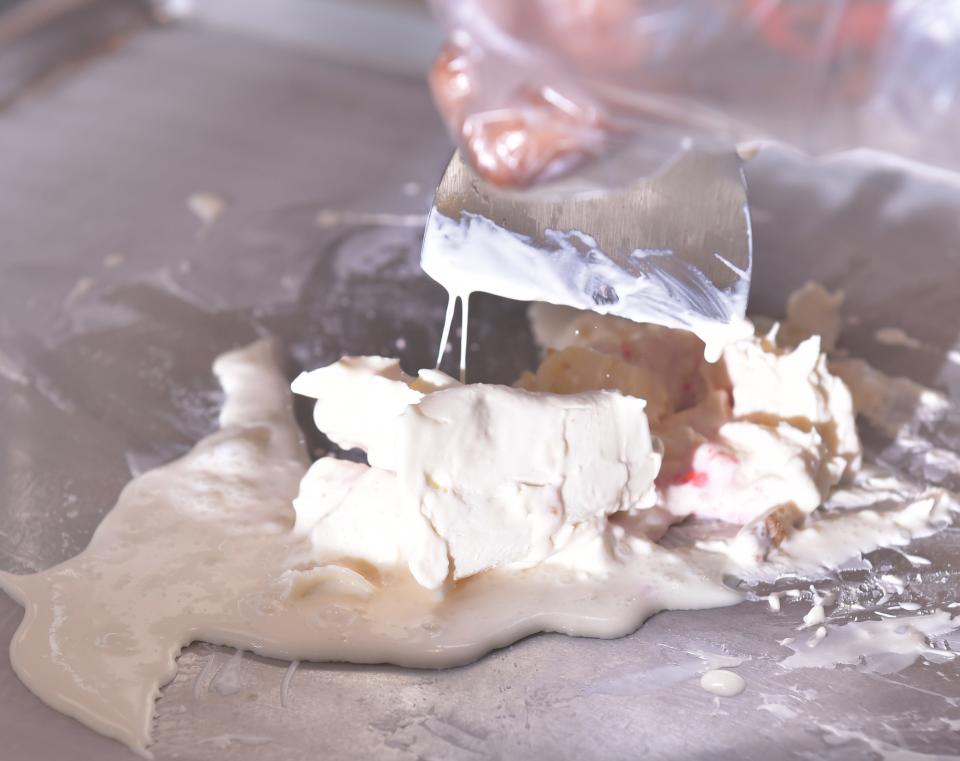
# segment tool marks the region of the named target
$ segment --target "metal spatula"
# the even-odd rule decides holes
[[[692,331],[705,341],[707,359],[717,359],[724,344],[750,333],[744,320],[752,263],[750,219],[740,157],[735,154],[686,153],[657,175],[617,190],[596,190],[587,186],[553,185],[525,191],[505,191],[482,180],[457,153],[453,156],[438,187],[425,232],[421,258],[422,269],[449,291],[450,300],[441,352],[447,339],[457,297],[465,307],[461,367],[465,359],[466,310],[469,293],[485,292],[515,299],[561,304]]]

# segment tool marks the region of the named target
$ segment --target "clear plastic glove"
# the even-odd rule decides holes
[[[643,147],[651,171],[688,147],[726,149],[745,142],[777,140],[816,154],[869,146],[960,171],[960,0],[482,0],[433,0],[434,11],[447,30],[448,42],[433,66],[430,83],[442,115],[465,155],[484,176],[498,184],[523,185],[556,175],[622,141]]]

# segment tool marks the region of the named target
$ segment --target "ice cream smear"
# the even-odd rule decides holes
[[[718,363],[705,362],[702,342],[692,333],[564,308],[536,306],[531,319],[545,358],[513,387],[461,383],[434,369],[407,376],[394,358],[349,357],[296,378],[292,391],[315,398],[315,425],[340,447],[364,449],[367,463],[324,457],[310,465],[292,411],[292,398],[272,344],[263,341],[219,357],[213,368],[226,394],[218,429],[180,459],[133,479],[80,555],[35,575],[0,574],[0,586],[24,606],[25,615],[11,645],[11,663],[22,681],[47,704],[138,750],[149,746],[154,702],[161,686],[173,678],[179,650],[196,639],[285,659],[438,667],[462,664],[540,630],[606,638],[627,635],[658,610],[730,606],[743,598],[724,579],[774,580],[785,574],[814,575],[879,546],[900,545],[940,529],[955,507],[949,493],[898,480],[864,467],[853,415],[860,399],[872,421],[903,413],[900,397],[917,389],[857,363],[841,368],[855,395],[826,362],[819,338],[792,324],[776,329],[726,346]],[[917,392],[915,403],[945,401]]]
[[[721,290],[700,269],[665,250],[635,250],[623,261],[602,251],[593,237],[580,231],[546,230],[543,243],[534,243],[529,237],[507,229],[478,214],[463,212],[454,220],[433,208],[427,220],[421,257],[421,269],[448,291],[448,305],[438,360],[442,357],[450,332],[456,300],[462,303],[460,369],[465,372],[469,298],[472,293],[483,292],[523,301],[535,301],[570,307],[693,332],[703,343],[701,350],[710,362],[718,361],[725,346],[751,335],[753,330],[745,316],[750,276],[718,253],[715,260],[734,275],[731,286]]]

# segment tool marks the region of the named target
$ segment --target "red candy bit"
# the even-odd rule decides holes
[[[635,351],[631,344],[626,339],[621,342],[621,354],[624,359],[629,361],[633,359],[635,355]]]
[[[708,481],[708,476],[706,472],[691,469],[684,474],[676,475],[670,481],[670,485],[678,486],[690,484],[699,488],[705,487]]]

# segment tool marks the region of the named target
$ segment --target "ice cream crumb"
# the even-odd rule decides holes
[[[206,191],[198,191],[189,195],[186,201],[188,209],[202,222],[205,229],[216,222],[226,209],[227,203],[225,199],[218,194]]]
[[[803,624],[797,628],[802,629],[821,624],[825,621],[826,615],[825,608],[834,605],[836,598],[836,594],[832,592],[821,594],[815,589],[811,587],[814,603],[810,610],[803,618]]]
[[[822,604],[817,603],[812,606],[810,611],[803,617],[803,624],[800,629],[821,624],[825,621],[825,610]]]

